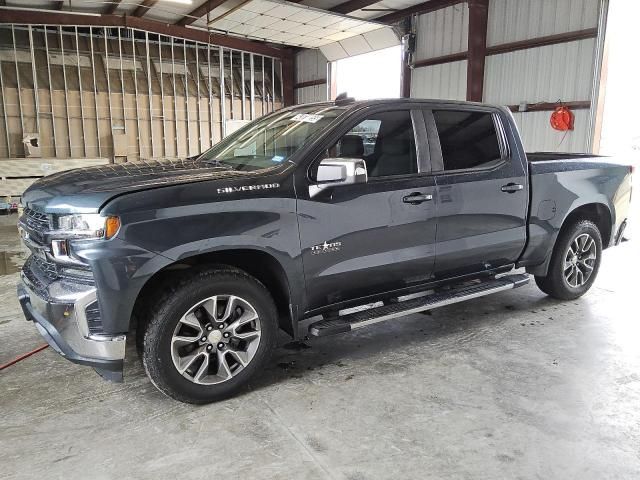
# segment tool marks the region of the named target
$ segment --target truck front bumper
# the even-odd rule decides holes
[[[111,336],[90,334],[85,311],[86,307],[96,301],[96,287],[81,284],[62,279],[55,281],[42,290],[37,289],[22,271],[21,280],[17,288],[18,297],[26,319],[34,322],[37,329],[50,346],[65,358],[75,363],[93,367],[103,378],[113,381],[122,381],[125,350],[126,335]]]

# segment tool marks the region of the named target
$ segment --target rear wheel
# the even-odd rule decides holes
[[[600,265],[602,250],[602,241],[599,229],[593,222],[586,220],[581,220],[564,229],[560,234],[553,251],[547,275],[543,277],[535,276],[536,283],[541,290],[552,297],[564,300],[575,299],[585,294],[591,287],[597,275]]]
[[[158,301],[157,307],[151,317],[144,336],[143,363],[148,376],[159,390],[177,400],[190,403],[209,403],[232,395],[245,386],[267,361],[273,349],[277,332],[276,308],[270,295],[262,284],[246,273],[236,270],[217,269],[197,273],[184,278]]]

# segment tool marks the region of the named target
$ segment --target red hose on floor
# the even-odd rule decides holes
[[[39,352],[45,349],[50,345],[44,344],[35,349],[23,354],[8,362],[0,366],[0,371],[1,371]]]

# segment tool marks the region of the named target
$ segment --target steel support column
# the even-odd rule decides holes
[[[250,53],[250,120],[255,120],[255,82],[254,59],[254,55]]]
[[[486,56],[486,47],[488,12],[488,0],[469,0],[468,54],[467,67],[467,100],[481,102],[483,98],[483,91],[485,62]]]
[[[242,120],[246,120],[246,99],[245,76],[245,69],[244,52],[241,52],[241,100],[242,98],[241,106],[241,110]]]
[[[9,127],[7,113],[6,97],[4,87],[4,81],[2,72],[2,68],[0,68],[0,94],[2,95],[3,109],[3,113],[5,130],[5,134],[7,145],[7,157],[11,157],[10,138],[9,131]]]
[[[294,105],[295,102],[294,97],[294,89],[295,77],[293,55],[290,51],[289,54],[282,59],[282,73],[281,81],[283,85],[283,103],[285,107],[288,106]]]
[[[197,103],[196,108],[197,119],[198,129],[198,154],[202,152],[202,125],[201,121],[200,100],[200,75],[199,52],[199,43],[195,43],[195,48],[196,82],[196,93],[197,91],[196,99]]]
[[[220,87],[220,91],[221,123],[221,136],[223,139],[226,135],[226,108],[225,104],[226,100],[225,86],[224,69],[224,52],[221,46],[219,48]]]
[[[34,94],[34,105],[36,125],[36,133],[40,134],[40,125],[39,96],[37,76],[36,62],[35,57],[33,37],[33,29],[31,25],[28,25],[28,31],[30,52],[32,67],[33,86]]]
[[[160,91],[161,101],[161,110],[162,132],[162,156],[167,158],[166,131],[166,124],[164,100],[164,85],[163,70],[162,49],[163,45],[162,40],[162,36],[159,36],[158,41],[159,74]]]
[[[105,56],[104,67],[106,76],[107,86],[108,113],[109,123],[109,129],[111,141],[112,151],[112,162],[115,157],[115,144],[114,137],[113,118],[112,109],[111,86],[110,80],[109,61],[109,56],[108,33],[106,27],[103,31],[104,36]]]
[[[170,43],[172,63],[172,76],[173,94],[174,112],[173,110],[174,118],[174,131],[175,153],[175,157],[179,156],[178,150],[179,146],[178,138],[177,101],[176,77],[175,70],[174,38],[175,37],[170,37]]]
[[[137,131],[136,132],[138,148],[138,159],[141,159],[142,155],[141,143],[139,111],[138,106],[138,96],[137,73],[137,64],[136,53],[135,36],[133,30],[129,30],[131,35],[131,39],[133,59],[134,67],[133,73],[134,81],[134,99],[135,109],[136,127]]]
[[[148,86],[148,96],[149,114],[149,118],[151,153],[151,158],[155,158],[155,148],[153,134],[153,100],[152,81],[149,37],[148,32],[145,32],[145,47],[147,70],[146,74]]]
[[[185,103],[186,111],[185,109],[186,121],[186,138],[187,146],[186,155],[187,157],[191,156],[190,136],[189,132],[190,128],[189,101],[188,86],[188,70],[187,57],[186,40],[183,40],[183,53],[184,75],[184,83]]]
[[[44,28],[45,50],[48,83],[50,99],[50,105],[52,125],[54,155],[58,158],[58,151],[56,137],[56,126],[54,109],[53,96],[53,90],[51,72],[49,56],[49,52],[48,35],[47,28],[45,25]]]
[[[20,121],[21,127],[20,138],[24,138],[24,122],[23,105],[21,91],[20,74],[18,65],[17,54],[16,42],[15,31],[14,25],[11,25],[11,29],[13,45],[15,66],[17,84],[18,108],[20,116]]]
[[[69,150],[69,157],[73,157],[72,145],[71,140],[71,124],[69,108],[68,99],[68,89],[65,58],[64,49],[64,43],[63,38],[62,27],[58,27],[59,32],[62,67],[63,73],[64,91],[65,111],[67,123],[67,135]]]
[[[97,84],[95,68],[94,44],[93,41],[93,29],[91,26],[89,29],[90,55],[91,57],[92,75],[93,83],[94,99],[95,113],[97,142],[98,156],[102,157],[100,138],[99,113],[98,99],[97,90]]]

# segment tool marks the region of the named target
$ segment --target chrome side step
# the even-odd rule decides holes
[[[512,274],[462,287],[435,293],[426,296],[356,312],[316,322],[309,326],[309,334],[313,336],[326,336],[346,332],[384,321],[428,310],[519,287],[526,285],[529,281],[529,276],[525,274]]]

